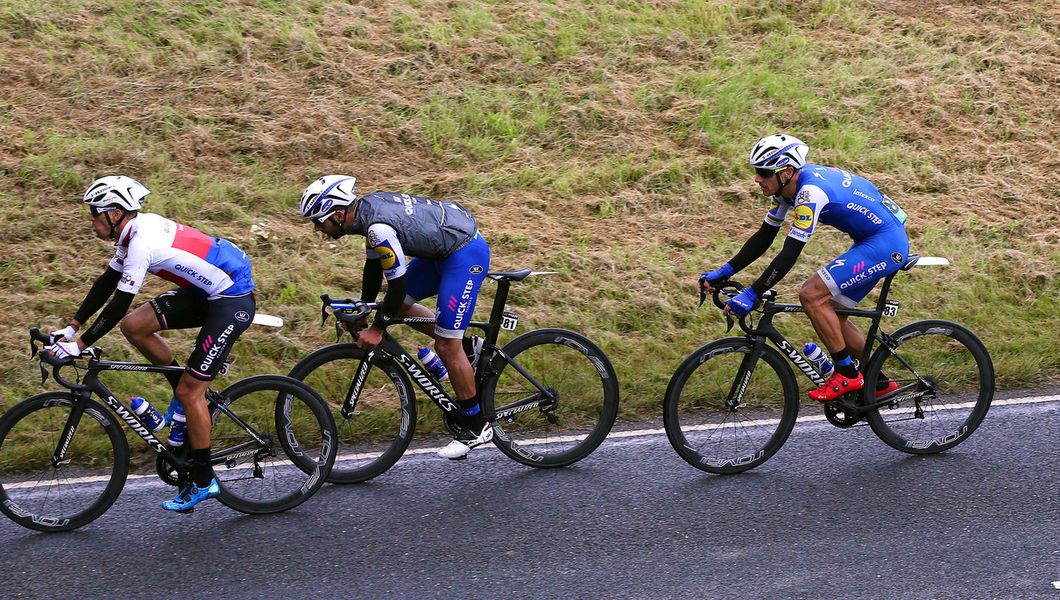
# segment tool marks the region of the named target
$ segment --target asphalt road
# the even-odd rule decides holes
[[[930,457],[906,456],[884,445],[865,427],[841,431],[821,421],[800,422],[785,447],[763,467],[735,476],[715,476],[693,469],[677,456],[659,430],[610,437],[593,455],[572,467],[544,472],[517,465],[492,448],[474,451],[468,461],[448,462],[427,453],[406,455],[391,471],[365,484],[326,487],[295,511],[270,516],[244,516],[210,501],[190,515],[167,514],[158,504],[174,493],[154,479],[132,479],[115,505],[99,519],[78,531],[59,535],[30,532],[0,517],[0,598],[123,598],[156,597],[289,598],[707,598],[1060,599],[1060,398],[1043,402],[994,405],[980,429],[956,449]],[[819,416],[819,411],[804,410],[803,417]]]

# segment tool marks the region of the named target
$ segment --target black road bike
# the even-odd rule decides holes
[[[765,293],[756,325],[751,324],[753,312],[738,320],[745,335],[717,340],[697,349],[679,366],[670,381],[664,397],[664,427],[674,450],[691,465],[711,473],[736,473],[761,465],[778,451],[789,436],[796,421],[801,396],[793,365],[817,387],[825,384],[824,376],[772,324],[776,314],[805,312],[801,305],[777,303],[775,289]],[[838,314],[871,319],[866,346],[860,362],[865,380],[864,388],[822,405],[827,421],[841,429],[867,423],[880,439],[895,449],[912,454],[933,454],[953,447],[971,435],[984,419],[994,395],[994,369],[987,348],[971,331],[955,323],[936,319],[914,322],[887,334],[881,327],[882,318],[897,315],[898,303],[887,298],[895,273],[885,278],[875,310],[836,308]],[[744,287],[731,280],[714,291],[713,302],[720,308],[725,307],[720,295],[733,296]],[[899,389],[877,396],[877,383],[887,379],[895,380]],[[922,259],[912,254],[900,270],[908,271]],[[949,264],[943,259],[929,257],[922,264]]]
[[[163,442],[98,379],[103,371],[166,373],[183,371],[183,367],[103,361],[100,348],[92,348],[75,361],[65,361],[41,352],[42,385],[48,378],[48,364],[53,378],[67,391],[48,391],[23,400],[0,417],[0,511],[20,525],[40,531],[64,531],[78,528],[96,519],[114,503],[127,480],[130,467],[130,446],[121,426],[122,422],[157,452],[155,469],[162,480],[181,489],[188,480],[187,444],[174,449]],[[336,426],[324,401],[304,383],[283,375],[258,375],[239,380],[221,391],[206,391],[213,425],[211,435],[212,465],[221,489],[220,502],[238,511],[255,515],[289,510],[307,500],[326,480],[336,455]],[[30,330],[32,354],[37,354],[36,341],[48,346],[52,337],[34,328]],[[76,370],[76,382],[63,378],[62,368]]]
[[[602,443],[617,417],[619,388],[613,367],[603,351],[583,335],[568,330],[551,328],[528,331],[499,348],[496,343],[501,330],[516,330],[518,317],[504,309],[511,284],[535,273],[522,269],[487,274],[498,286],[489,321],[471,321],[469,327],[484,330],[483,346],[474,371],[481,407],[494,429],[493,443],[507,456],[525,465],[543,468],[567,466],[587,456]],[[335,483],[359,483],[381,474],[396,463],[409,446],[417,421],[417,405],[413,383],[449,416],[459,410],[455,398],[387,332],[378,347],[367,353],[352,343],[339,343],[322,348],[303,358],[289,374],[306,382],[324,397],[334,412],[338,430],[339,455],[328,481]],[[341,337],[340,323],[355,333],[355,323],[378,307],[355,298],[336,300],[322,294],[322,320],[335,316],[337,336]],[[397,323],[435,323],[434,318],[407,317]],[[453,431],[448,416],[445,424]]]

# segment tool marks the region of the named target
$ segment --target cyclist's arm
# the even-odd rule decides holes
[[[362,273],[362,286],[361,299],[366,302],[371,303],[375,301],[381,288],[383,277],[383,271],[380,262],[378,258],[366,258]]]
[[[94,323],[79,337],[85,348],[90,346],[117,325],[129,310],[135,294],[119,290],[114,293],[113,298],[100,314]]]
[[[373,321],[373,327],[384,328],[399,315],[407,294],[408,286],[405,275],[408,261],[394,228],[384,223],[372,223],[366,231],[367,242],[366,247],[367,257],[365,271],[378,268],[387,279],[387,291]],[[375,262],[379,267],[369,267],[368,262]],[[378,292],[378,283],[373,291]]]
[[[76,313],[71,323],[75,328],[79,328],[94,314],[100,309],[115,290],[121,278],[122,273],[109,266],[95,281]]]
[[[779,282],[793,267],[806,243],[790,236],[786,240],[781,251],[773,260],[762,275],[750,286],[759,297]]]
[[[780,225],[774,225],[768,221],[763,223],[757,232],[751,236],[736,255],[728,263],[737,273],[752,263],[764,254],[772,244],[781,228]]]

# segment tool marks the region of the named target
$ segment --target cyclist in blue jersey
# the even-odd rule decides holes
[[[400,193],[378,192],[359,197],[355,194],[355,177],[341,175],[328,175],[308,185],[300,200],[300,213],[313,222],[315,230],[337,239],[349,234],[363,235],[367,239],[361,298],[369,303],[375,301],[385,276],[388,288],[373,323],[359,333],[357,345],[368,351],[380,343],[385,327],[397,316],[436,317],[436,325],[425,324],[413,326],[434,338],[437,353],[446,367],[463,414],[455,428],[458,433],[450,444],[438,452],[439,456],[451,459],[463,458],[471,449],[492,440],[493,430],[480,409],[473,371],[467,352],[475,352],[479,348],[464,348],[464,333],[473,313],[481,285],[489,268],[490,250],[470,212],[455,202],[434,200]],[[436,294],[438,298],[436,314],[418,302]]]
[[[817,334],[832,355],[836,371],[825,385],[809,394],[812,399],[824,402],[863,387],[864,379],[851,357],[860,357],[865,347],[864,335],[848,318],[835,313],[834,306],[853,307],[867,295],[879,280],[899,269],[908,256],[909,242],[905,229],[906,213],[868,180],[838,168],[806,164],[808,146],[792,135],[776,134],[761,139],[751,150],[750,163],[755,169],[755,181],[765,195],[771,196],[773,201],[762,225],[733,258],[716,270],[703,273],[699,280],[700,290],[709,293],[718,285],[762,256],[775,239],[788,212],[793,212],[794,221],[781,251],[757,280],[727,303],[724,312],[743,316],[753,308],[762,294],[779,282],[794,265],[804,246],[821,224],[830,225],[849,235],[854,242],[847,251],[815,273],[801,288],[800,300]],[[897,383],[882,376],[877,395],[897,389]]]
[[[205,235],[195,229],[154,214],[140,212],[150,190],[135,180],[125,176],[107,176],[92,182],[84,196],[94,233],[101,239],[114,241],[116,251],[107,268],[96,280],[67,327],[51,333],[57,341],[49,350],[57,357],[71,360],[120,323],[121,332],[154,365],[178,365],[170,348],[158,332],[171,329],[200,328],[183,373],[166,374],[175,394],[169,410],[176,409],[178,401],[186,416],[191,481],[173,500],[162,503],[165,509],[186,512],[204,499],[215,497],[221,493],[210,464],[211,421],[204,392],[221,369],[235,340],[250,326],[255,313],[254,285],[249,258],[241,249],[226,240]],[[148,271],[176,284],[179,288],[164,293],[126,314]],[[99,308],[104,308],[94,323],[75,340],[77,332]]]

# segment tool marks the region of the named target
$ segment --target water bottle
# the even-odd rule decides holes
[[[152,432],[157,432],[165,426],[164,420],[155,408],[147,401],[141,397],[132,397],[129,401],[134,412],[140,419],[143,424]]]
[[[823,377],[828,378],[833,374],[834,370],[833,366],[826,353],[821,350],[816,344],[811,342],[804,345],[804,352],[807,358],[817,366],[818,370],[822,373]]]
[[[182,407],[178,401],[173,412],[168,441],[169,446],[174,447],[179,447],[184,444],[186,433],[186,417]]]
[[[434,351],[429,348],[420,346],[418,349],[418,357],[420,361],[438,381],[445,381],[448,377],[448,372],[442,360],[436,355]]]

